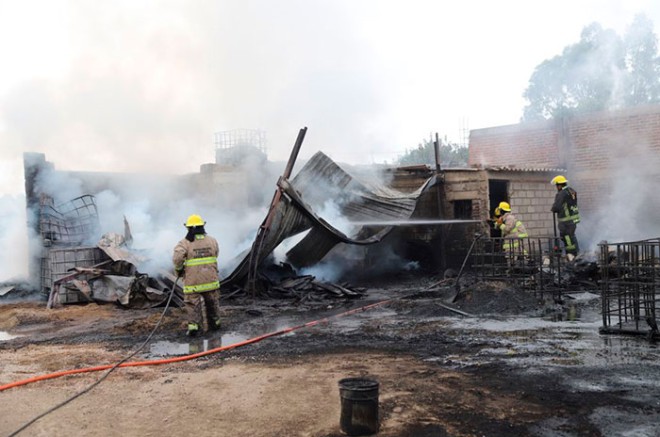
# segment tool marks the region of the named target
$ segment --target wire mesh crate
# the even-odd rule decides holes
[[[49,295],[54,282],[70,274],[75,267],[90,267],[100,263],[109,259],[103,251],[97,247],[78,247],[74,248],[50,249],[47,256],[41,259],[42,275],[41,279],[42,287],[42,293]],[[82,300],[77,292],[66,292],[63,287],[59,294],[59,303],[71,303],[78,302]]]
[[[603,242],[599,244],[599,264],[603,275],[601,290],[603,326],[600,332],[607,333],[640,334],[658,336],[657,326],[660,301],[657,290],[660,283],[660,238],[639,241],[615,243]]]
[[[556,300],[561,299],[561,294],[569,284],[564,274],[564,265],[559,248],[559,241],[553,237],[545,237],[541,238],[481,238],[477,240],[472,255],[472,268],[479,280],[494,280],[510,282],[521,288],[533,290],[542,294],[546,292],[551,293]]]
[[[80,245],[89,239],[99,227],[99,218],[94,196],[85,195],[60,205],[54,206],[52,197],[43,196],[40,202],[39,227],[42,238],[45,244],[66,245]]]

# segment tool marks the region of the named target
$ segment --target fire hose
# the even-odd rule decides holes
[[[292,332],[296,330],[329,322],[330,319],[360,312],[387,304],[395,299],[389,299],[378,302],[330,316],[325,318],[312,321],[299,325],[285,328],[236,343],[193,354],[173,358],[132,362],[127,361],[145,347],[159,326],[168,308],[176,285],[176,281],[160,319],[145,341],[133,353],[114,365],[106,365],[62,371],[38,376],[0,386],[0,391],[40,381],[57,378],[68,375],[108,370],[108,372],[88,387],[30,420],[7,437],[14,437],[40,419],[88,392],[103,381],[111,372],[120,367],[134,367],[166,364],[191,360],[205,356],[251,344],[272,337]]]
[[[176,287],[176,281],[159,320],[145,341],[131,354],[119,362],[113,365],[103,365],[78,369],[74,369],[51,373],[13,382],[0,386],[0,391],[27,385],[35,382],[47,380],[69,375],[108,370],[108,372],[88,387],[34,418],[7,437],[14,437],[35,422],[86,393],[99,384],[112,372],[119,367],[128,367],[151,366],[187,361],[225,351],[255,343],[265,339],[289,333],[297,330],[330,322],[331,319],[366,311],[389,303],[396,300],[405,299],[407,295],[384,300],[323,318],[308,322],[292,327],[288,327],[229,345],[223,346],[192,354],[172,358],[129,362],[127,361],[146,346],[160,325],[169,306]],[[446,308],[459,312],[448,306],[442,305]],[[471,316],[466,313],[461,313],[466,316]]]
[[[57,378],[68,375],[101,371],[121,367],[131,367],[159,365],[192,360],[197,358],[240,347],[258,342],[268,338],[277,336],[295,331],[302,328],[311,327],[323,323],[328,323],[330,319],[360,312],[373,308],[384,305],[392,301],[394,299],[388,299],[321,319],[316,320],[292,327],[288,327],[236,343],[192,354],[166,359],[150,360],[130,362],[124,362],[128,360],[126,359],[115,365],[103,365],[92,367],[62,371],[38,376],[3,385],[0,385],[0,391],[2,391],[40,381]]]

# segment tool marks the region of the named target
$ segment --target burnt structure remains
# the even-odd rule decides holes
[[[157,306],[163,303],[170,289],[175,288],[176,295],[174,305],[182,305],[181,287],[175,287],[175,278],[165,272],[153,278],[138,272],[137,267],[143,258],[127,250],[131,238],[129,225],[125,222],[124,235],[109,233],[101,234],[99,215],[95,197],[88,194],[66,201],[56,199],[46,193],[45,186],[55,170],[53,164],[46,162],[44,154],[26,153],[24,157],[28,225],[38,244],[30,244],[30,272],[39,278],[39,291],[48,298],[48,308],[60,303],[75,303],[95,301],[114,302],[129,308]]]

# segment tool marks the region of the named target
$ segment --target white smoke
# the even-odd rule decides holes
[[[28,230],[26,225],[27,221],[25,202],[24,196],[6,196],[0,196],[0,249],[0,282],[22,281],[28,277]]]
[[[598,206],[594,215],[580,214],[584,218],[578,228],[577,234],[578,240],[584,249],[595,250],[598,243],[603,240],[610,242],[627,242],[660,237],[660,222],[656,219],[660,213],[660,198],[657,194],[657,187],[660,180],[658,173],[660,166],[660,156],[645,140],[613,136],[604,142],[610,158],[601,183],[602,190],[593,194]]]

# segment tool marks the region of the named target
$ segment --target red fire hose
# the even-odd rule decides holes
[[[321,319],[305,323],[297,326],[284,328],[280,330],[261,335],[244,341],[224,346],[193,354],[165,359],[128,362],[122,363],[117,367],[127,367],[150,366],[186,361],[255,343],[268,338],[288,333],[300,329],[313,326],[330,321],[330,319],[368,310],[391,302],[394,299],[389,299]],[[74,369],[46,374],[10,383],[0,386],[0,391],[2,391],[40,381],[57,378],[68,375],[101,371],[111,369],[114,365],[103,365],[99,366],[78,369]]]

